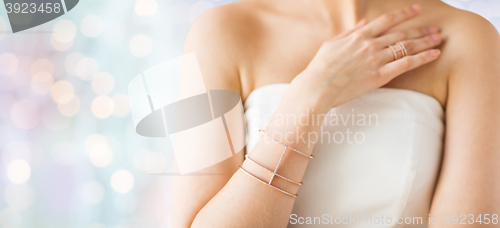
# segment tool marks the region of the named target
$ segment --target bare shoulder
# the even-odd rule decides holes
[[[445,9],[441,15],[442,21],[441,25],[445,42],[441,57],[445,57],[449,72],[447,80],[447,85],[448,95],[447,104],[467,103],[475,97],[475,100],[468,105],[477,105],[482,102],[498,103],[490,99],[498,99],[498,87],[500,80],[500,39],[500,35],[497,29],[488,20],[477,14],[467,11],[454,8],[447,6],[451,9]]]
[[[255,18],[251,12],[251,4],[244,1],[236,2],[219,6],[205,11],[195,19],[191,27],[190,33],[202,34],[206,38],[217,38],[218,40],[227,41],[233,38],[232,42],[240,40],[234,38],[245,38],[245,36],[250,34],[250,27]]]
[[[494,66],[500,66],[500,51],[495,51],[500,49],[500,35],[494,26],[487,20],[481,16],[472,12],[455,8],[441,1],[429,0],[418,0],[423,9],[421,16],[407,22],[407,25],[401,25],[393,30],[401,29],[406,27],[437,26],[440,30],[443,41],[437,48],[441,50],[441,55],[437,60],[419,68],[407,74],[415,77],[415,85],[422,81],[430,83],[423,83],[421,92],[431,95],[438,99],[443,106],[446,106],[450,97],[450,91],[455,83],[463,80],[453,80],[455,79],[466,78],[466,80],[478,79],[480,77],[486,81],[495,80],[490,77],[496,77],[500,76],[500,72],[495,72]],[[483,72],[490,68],[489,72]]]
[[[485,18],[475,13],[450,6],[440,1],[429,1],[427,6],[424,2],[423,7],[429,9],[428,12],[422,12],[427,15],[426,20],[429,25],[436,23],[440,29],[444,41],[440,47],[442,53],[437,62],[441,72],[445,72],[446,78],[445,80],[449,91],[452,82],[461,81],[460,78],[467,77],[470,79],[490,81],[494,77],[500,77],[499,65],[500,59],[500,35],[496,28]]]
[[[477,61],[489,61],[488,57],[491,56],[492,50],[500,50],[500,35],[495,27],[488,20],[481,16],[472,12],[459,9],[446,5],[440,13],[443,21],[442,25],[446,38],[446,47],[448,52],[452,53],[450,60],[455,63],[455,66],[460,66],[456,63],[473,64]]]
[[[197,57],[207,88],[212,89],[229,89],[241,92],[241,85],[239,75],[239,68],[244,59],[255,32],[255,28],[256,20],[252,10],[253,5],[245,1],[239,1],[209,9],[198,16],[191,26],[185,41],[184,49],[184,53],[195,53]]]
[[[220,52],[236,54],[237,51],[241,51],[252,38],[255,33],[255,31],[257,20],[252,8],[255,8],[254,4],[244,1],[239,1],[232,3],[223,5],[207,10],[197,17],[191,26],[186,42],[189,45],[196,44],[207,48],[208,45],[216,47]]]

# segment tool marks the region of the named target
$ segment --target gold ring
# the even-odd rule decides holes
[[[408,56],[407,55],[407,50],[403,43],[402,42],[398,42],[398,43],[402,50],[403,56],[401,58]]]
[[[392,51],[394,55],[394,61],[395,61],[408,55],[407,50],[403,43],[401,42],[397,42],[397,43],[392,45],[388,46]],[[401,56],[399,59],[398,56],[398,52],[401,52]],[[397,49],[394,47],[392,47],[396,45],[397,44]]]

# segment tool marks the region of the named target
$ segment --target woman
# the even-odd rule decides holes
[[[413,227],[455,227],[457,215],[462,227],[479,226],[478,215],[492,222],[492,214],[500,214],[500,168],[496,164],[500,159],[500,79],[500,38],[495,28],[480,16],[453,8],[439,1],[425,0],[340,0],[243,0],[207,11],[196,20],[186,40],[185,53],[196,53],[207,88],[237,91],[244,99],[250,135],[246,151],[250,159],[244,159],[245,151],[202,171],[221,175],[180,176],[175,182],[174,227],[281,227],[314,224],[341,224],[346,227]],[[350,113],[354,117],[373,114],[376,118],[372,124],[326,124],[336,119],[347,118]],[[293,116],[303,120],[314,119],[324,125],[282,120],[282,116]],[[333,134],[340,132],[346,140],[340,142],[340,137],[324,139],[325,132]],[[257,124],[252,124],[269,113],[272,117]],[[262,135],[255,135],[259,128],[265,129]],[[253,117],[249,111],[257,111]],[[316,158],[308,159],[312,153]]]

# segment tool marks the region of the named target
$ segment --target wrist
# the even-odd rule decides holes
[[[297,140],[297,135],[301,135],[305,132],[306,135],[313,134],[319,131],[327,112],[331,109],[321,100],[318,95],[310,92],[298,83],[294,82],[287,90],[272,118],[265,129],[273,134],[277,133],[281,141],[286,144],[302,148],[306,150],[312,147],[314,139],[308,138],[308,140]]]
[[[316,77],[311,73],[307,71],[304,71],[296,77],[291,83],[283,99],[284,102],[288,101],[299,108],[310,111],[314,110],[315,113],[320,114],[325,114],[331,110],[332,106],[332,102],[335,97],[334,90],[328,89],[326,83],[323,83],[318,80],[319,77]]]

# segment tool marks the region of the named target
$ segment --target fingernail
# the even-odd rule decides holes
[[[417,13],[421,10],[421,6],[419,4],[415,4],[411,6],[412,10],[416,13]]]
[[[440,41],[441,37],[442,36],[438,33],[436,33],[432,35],[431,37],[434,41],[438,42],[436,41]]]
[[[431,34],[434,33],[438,32],[438,31],[437,27],[431,26],[427,28],[429,29],[428,30]]]
[[[430,55],[434,57],[438,56],[440,53],[441,52],[437,49],[434,49],[430,51]]]

